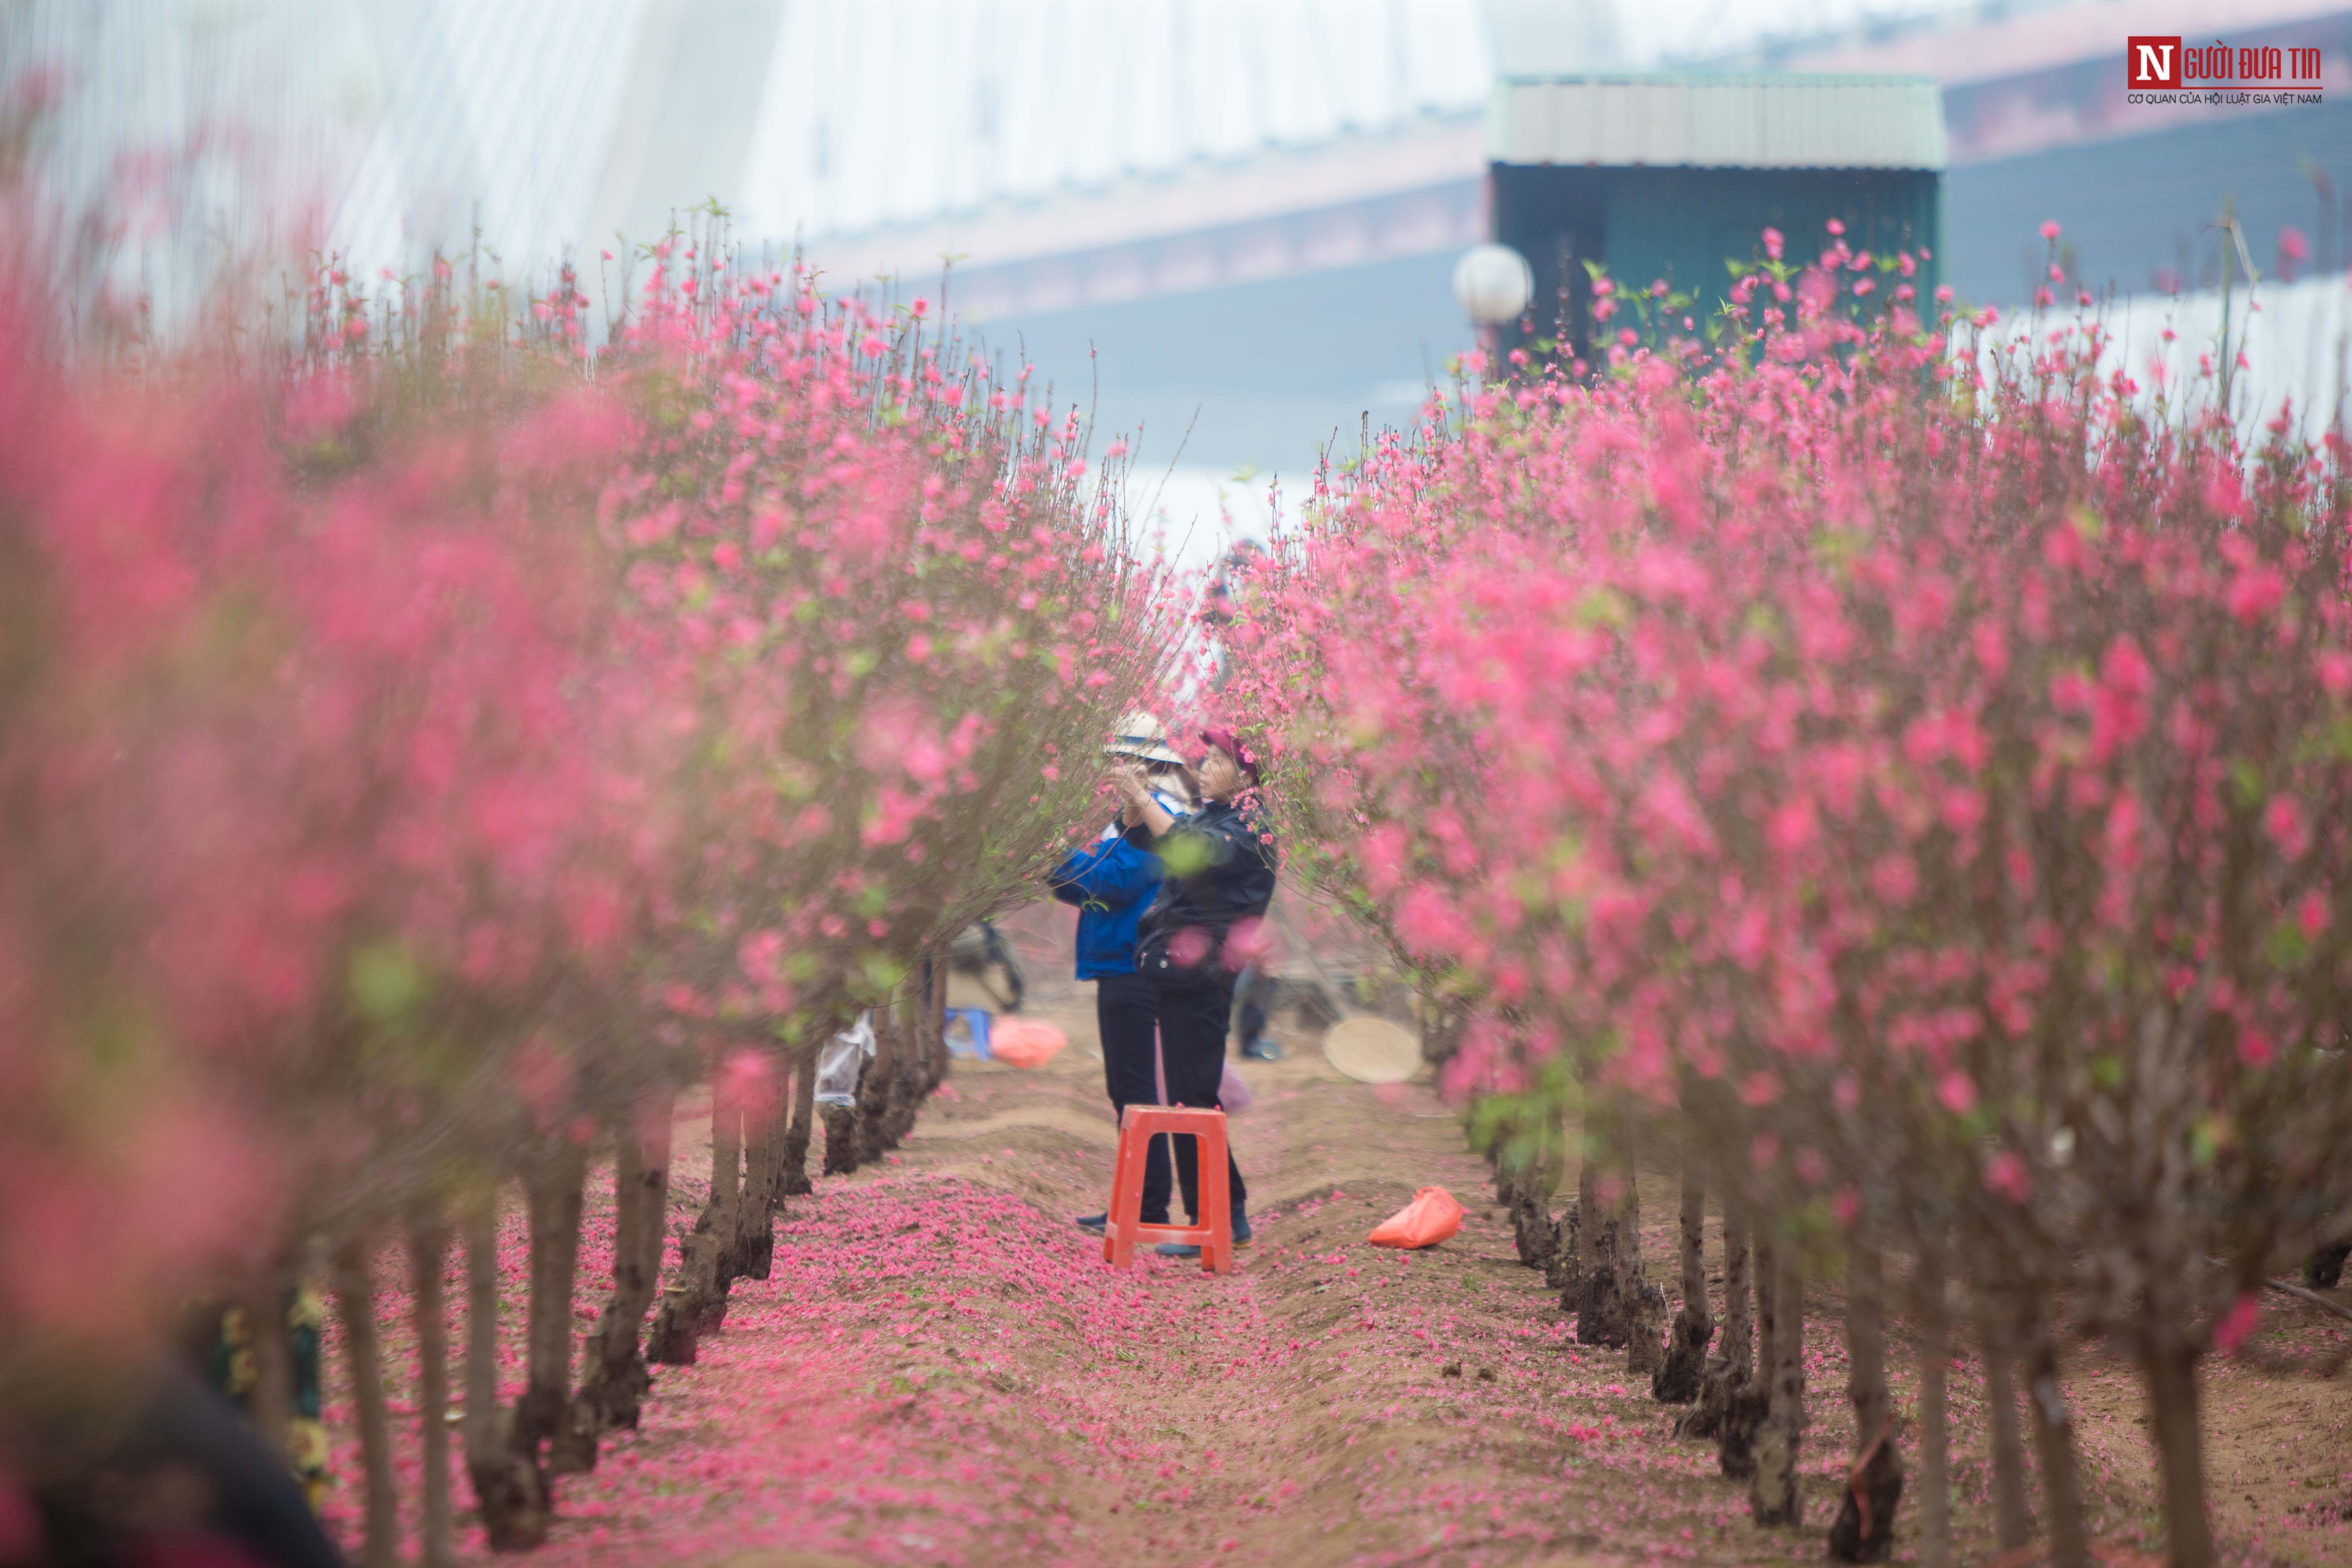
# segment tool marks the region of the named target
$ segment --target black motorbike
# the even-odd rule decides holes
[[[965,929],[951,942],[949,955],[951,973],[970,976],[1004,1014],[1019,1014],[1025,993],[1025,978],[1016,954],[992,922],[983,920]]]

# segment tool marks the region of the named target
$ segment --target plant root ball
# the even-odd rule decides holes
[[[1664,1404],[1687,1405],[1698,1400],[1706,1370],[1706,1354],[1713,1330],[1712,1321],[1696,1315],[1686,1307],[1675,1314],[1664,1359],[1653,1378],[1652,1397]]]
[[[1746,1479],[1754,1476],[1757,1467],[1756,1444],[1769,1411],[1769,1394],[1759,1380],[1751,1379],[1730,1389],[1725,1402],[1718,1437],[1720,1472],[1728,1479]]]
[[[1874,1446],[1866,1464],[1843,1494],[1841,1509],[1828,1538],[1828,1554],[1834,1562],[1869,1563],[1887,1561],[1894,1544],[1895,1521],[1905,1483],[1905,1473],[1893,1442],[1882,1441]]]

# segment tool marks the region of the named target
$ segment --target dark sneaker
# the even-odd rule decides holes
[[[1246,1059],[1269,1062],[1281,1060],[1280,1047],[1271,1040],[1263,1039],[1246,1044],[1242,1048],[1240,1055]]]
[[[1108,1216],[1107,1213],[1098,1214],[1076,1217],[1074,1222],[1078,1228],[1096,1235],[1102,1235],[1106,1231]]]
[[[1202,1251],[1197,1244],[1160,1243],[1155,1249],[1159,1256],[1174,1258],[1198,1258]],[[1245,1214],[1237,1213],[1234,1216],[1232,1237],[1234,1246],[1237,1248],[1249,1245],[1254,1235]]]

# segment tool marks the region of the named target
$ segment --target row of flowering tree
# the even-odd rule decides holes
[[[320,265],[279,309],[173,349],[80,337],[55,287],[58,231],[26,211],[0,258],[0,1148],[12,1198],[0,1211],[1,1384],[12,1428],[104,1430],[105,1386],[192,1292],[241,1301],[254,1333],[257,1419],[282,1433],[291,1400],[281,1294],[307,1260],[330,1259],[365,1459],[366,1562],[395,1561],[401,1520],[373,1300],[385,1267],[414,1268],[424,1561],[451,1560],[450,1391],[461,1386],[463,1466],[493,1546],[544,1540],[557,1473],[593,1464],[601,1433],[635,1421],[653,1361],[686,1361],[723,1316],[728,1280],[762,1272],[776,1201],[807,1182],[814,1052],[864,1010],[879,1040],[848,1110],[828,1114],[827,1168],[849,1169],[900,1138],[941,1071],[945,942],[1021,890],[1086,806],[1102,736],[1160,681],[1176,639],[1169,584],[1138,563],[1110,474],[1090,475],[1080,428],[939,329],[928,308],[829,299],[798,268],[750,268],[709,235],[654,247],[608,334],[567,271],[535,298],[433,270],[365,288]],[[714,1087],[712,1193],[662,1289],[674,1100],[698,1081]],[[573,1332],[585,1184],[606,1168],[616,1186],[614,1279],[583,1355]],[[522,1390],[506,1404],[495,1227],[518,1194],[530,1229]],[[50,1488],[37,1442],[5,1487]],[[442,1299],[452,1247],[467,1262],[463,1302]]]
[[[2088,1560],[2059,1358],[2070,1335],[2105,1336],[2142,1371],[2172,1562],[2213,1562],[2200,1458],[2199,1360],[2245,1333],[2263,1279],[2322,1236],[2352,1199],[2352,1060],[2342,1026],[2352,961],[2352,613],[2346,584],[2352,451],[2283,409],[2260,450],[2240,450],[2225,419],[2096,374],[2096,321],[2053,323],[1979,363],[1921,327],[1909,258],[1858,256],[1834,237],[1816,258],[1750,270],[1707,342],[1619,342],[1590,378],[1505,378],[1326,485],[1243,596],[1234,688],[1265,717],[1297,831],[1320,873],[1471,1017],[1445,1079],[1479,1106],[1536,1229],[1576,1110],[1587,1159],[1567,1272],[1582,1336],[1627,1342],[1663,1397],[1692,1398],[1716,1322],[1725,1327],[1691,1430],[1717,1432],[1761,1522],[1796,1523],[1806,1274],[1844,1270],[1858,1451],[1831,1550],[1856,1561],[1888,1551],[1907,1443],[1884,1379],[1882,1303],[1891,1289],[1920,1323],[1921,1559],[1950,1561],[1944,1378],[1956,1321],[1986,1356],[2001,1544],[2025,1540],[2016,1372],[2021,1371],[2054,1562]],[[1612,1262],[1641,1149],[1683,1152],[1684,1307],[1668,1347],[1636,1258]],[[1705,1191],[1723,1195],[1728,1299],[1712,1314],[1698,1247]]]

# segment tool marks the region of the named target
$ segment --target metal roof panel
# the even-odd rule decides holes
[[[1497,163],[1615,166],[1786,167],[1942,169],[1946,161],[1946,139],[1939,92],[1932,79],[1917,77],[1732,74],[1667,74],[1504,79],[1496,83],[1489,118],[1489,158]]]

